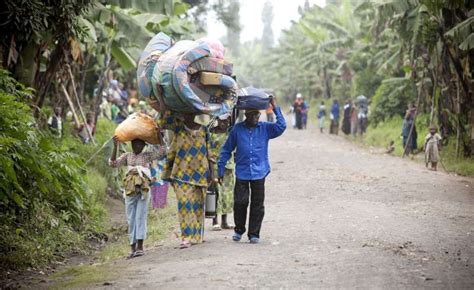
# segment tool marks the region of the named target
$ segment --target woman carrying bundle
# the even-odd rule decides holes
[[[178,215],[181,232],[181,237],[180,248],[187,248],[191,246],[202,242],[203,220],[203,210],[206,191],[211,177],[208,156],[210,145],[209,136],[206,127],[194,121],[196,114],[190,113],[184,115],[184,121],[178,119],[173,117],[166,117],[162,118],[165,124],[162,124],[163,128],[174,129],[174,135],[167,156],[167,161],[165,164],[163,174],[163,180],[170,181],[177,198],[178,208]]]
[[[227,216],[233,212],[234,196],[233,192],[235,184],[235,164],[232,157],[226,164],[222,183],[220,184],[216,182],[218,194],[217,209],[217,213],[213,220],[213,230],[218,231],[222,229],[233,229],[233,226],[228,223]],[[218,125],[211,130],[211,164],[214,168],[214,172],[217,172],[217,164],[221,149],[228,137],[229,133],[228,131],[231,123],[231,119],[230,115],[224,115],[219,117],[217,124]],[[221,224],[219,224],[218,215],[221,215]]]

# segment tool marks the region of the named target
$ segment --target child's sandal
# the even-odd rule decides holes
[[[137,257],[144,256],[145,254],[143,250],[138,250],[134,253],[133,257]]]
[[[135,257],[135,253],[137,252],[134,251],[132,252],[130,252],[126,258],[127,259],[131,259]]]

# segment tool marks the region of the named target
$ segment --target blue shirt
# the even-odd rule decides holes
[[[268,156],[268,141],[279,136],[286,130],[286,123],[279,107],[275,107],[274,111],[276,118],[276,123],[263,122],[259,122],[255,128],[250,128],[245,125],[245,121],[237,124],[233,128],[230,132],[225,144],[221,147],[220,157],[218,161],[218,177],[224,176],[224,172],[225,166],[235,148],[236,148],[235,161],[236,167],[236,178],[242,180],[258,180],[267,176],[270,171],[270,166]]]

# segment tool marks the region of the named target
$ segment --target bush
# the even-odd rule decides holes
[[[410,102],[414,102],[416,97],[415,92],[411,84],[410,80],[402,78],[398,79],[385,80],[377,89],[371,101],[369,118],[372,124],[375,126],[386,119],[397,116],[404,116],[405,113]]]
[[[54,257],[63,255],[67,252],[84,249],[86,238],[92,232],[100,228],[100,220],[104,213],[97,201],[97,191],[104,191],[104,181],[93,180],[95,188],[89,188],[83,177],[87,171],[81,167],[83,163],[80,158],[65,147],[49,133],[39,130],[27,102],[31,97],[31,92],[9,77],[5,71],[0,70],[0,151],[0,227],[2,231],[0,242],[0,268],[17,268],[27,266],[40,266],[49,263]]]

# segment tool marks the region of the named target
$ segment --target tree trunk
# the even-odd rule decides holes
[[[36,107],[40,108],[43,106],[45,98],[49,90],[50,86],[54,79],[54,78],[62,63],[66,54],[70,49],[70,45],[68,41],[63,42],[59,43],[51,54],[48,64],[48,67],[45,73],[39,77],[35,85],[37,92]]]
[[[87,68],[90,61],[91,55],[90,53],[87,53],[84,63],[82,67],[82,71],[80,74],[80,79],[78,97],[79,95],[80,100],[84,102],[85,100],[84,93],[85,89],[85,85],[87,73]]]
[[[326,65],[323,69],[324,83],[325,91],[324,89],[325,97],[325,98],[329,99],[331,98],[331,94],[330,79],[327,73],[327,70]]]
[[[22,50],[14,69],[14,75],[17,80],[26,86],[29,87],[33,86],[34,81],[37,68],[36,56],[37,54],[38,45],[34,43],[30,43]]]

